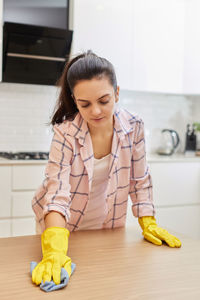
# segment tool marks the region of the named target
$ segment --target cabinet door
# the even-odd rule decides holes
[[[35,228],[35,218],[33,217],[31,218],[26,218],[12,219],[12,236],[17,236],[30,235],[34,235],[36,233]]]
[[[34,191],[17,192],[19,191],[12,193],[12,217],[21,217],[34,216],[31,203],[32,200],[34,195]]]
[[[156,215],[157,223],[162,227],[169,230],[170,233],[173,234],[180,233],[186,236],[191,238],[200,239],[200,205],[193,205],[189,206],[185,206],[162,208],[157,208],[156,211]]]
[[[151,173],[152,177],[154,202],[156,206],[161,207],[183,205],[200,204],[200,163],[194,162],[157,162],[159,163],[149,163]]]
[[[200,205],[190,205],[186,206],[162,207],[156,207],[156,215],[155,215],[158,226],[162,227],[168,230],[170,233],[178,236],[179,233],[191,238],[200,239]],[[138,223],[138,219],[133,216],[131,207],[132,203],[130,198],[128,204],[126,227],[134,228],[138,230],[138,232],[142,232],[140,227]]]
[[[10,219],[4,220],[5,219],[1,220],[0,221],[0,238],[9,237],[11,236],[11,221]]]
[[[183,89],[183,93],[188,94],[199,94],[200,92],[200,54],[199,56],[200,50],[200,20],[199,16],[200,8],[200,0],[190,0],[186,1],[185,18],[185,38],[184,45],[185,49],[184,62],[184,68]]]
[[[74,32],[73,39],[72,54],[76,54],[90,49],[100,56],[104,57],[109,60],[115,66],[119,87],[126,89],[130,89],[132,84],[131,79],[131,62],[133,57],[132,48],[132,29],[133,31],[132,22],[132,0],[126,0],[124,1],[118,0],[73,0],[73,28]]]
[[[15,190],[33,190],[37,189],[44,179],[45,171],[45,165],[15,165],[13,166],[12,189]]]
[[[133,37],[133,65],[132,88],[139,91],[176,93],[182,93],[183,64],[184,48],[184,20],[185,0],[153,0],[149,1],[143,0],[134,0],[133,15],[133,26],[134,30]]]
[[[10,217],[11,215],[11,167],[9,166],[0,166],[0,217]]]

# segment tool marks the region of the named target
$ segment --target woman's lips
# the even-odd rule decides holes
[[[97,119],[93,119],[94,121],[98,121],[97,122],[102,120],[103,118],[104,117]]]

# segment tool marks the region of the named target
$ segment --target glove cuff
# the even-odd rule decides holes
[[[157,225],[156,222],[156,220],[154,216],[145,216],[143,217],[139,217],[138,220],[140,227],[141,225],[142,230],[143,230],[149,226],[150,225]]]
[[[70,234],[69,230],[65,228],[59,227],[49,227],[42,233],[41,238],[42,248],[43,256],[47,255],[49,253],[53,253],[51,252],[58,253],[62,253],[66,255],[68,248],[68,238]]]
[[[64,231],[67,235],[68,238],[70,234],[70,232],[67,228],[55,226],[51,226],[53,227],[48,227],[48,228],[44,230],[42,234],[46,233],[47,232],[53,232],[57,233],[62,232],[64,233]]]

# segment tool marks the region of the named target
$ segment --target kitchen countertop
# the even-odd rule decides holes
[[[13,160],[0,157],[0,165],[47,165],[45,164],[49,161],[47,160]]]
[[[169,300],[200,299],[200,287],[199,283],[200,273],[200,241],[181,237],[182,243],[182,248],[169,248],[167,245],[159,246],[154,245],[144,240],[141,234],[141,230],[132,228],[127,229],[123,228],[115,229],[83,231],[79,231],[71,233],[70,238],[68,254],[77,265],[76,269],[69,282],[68,286],[62,290],[46,293],[40,290],[40,288],[33,284],[29,272],[29,264],[31,260],[39,262],[41,258],[40,235],[8,238],[0,238],[0,280],[1,284],[0,295],[1,300],[43,299],[98,300],[126,300],[130,299],[147,300]]]
[[[166,156],[155,154],[147,154],[147,160],[149,163],[154,162],[199,162],[200,164],[200,156],[192,156],[181,154],[175,154],[171,156]],[[0,165],[46,165],[48,161],[49,160],[11,160],[3,158],[0,157]]]
[[[170,156],[161,155],[155,154],[147,154],[147,161],[151,163],[152,162],[200,162],[200,156],[196,156],[193,154],[186,154],[179,153],[181,154],[174,154]]]

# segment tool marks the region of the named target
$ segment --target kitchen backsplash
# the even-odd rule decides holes
[[[49,122],[59,91],[56,87],[48,86],[14,84],[0,83],[0,151],[49,151],[52,135],[51,127],[46,125]],[[179,148],[179,152],[184,151],[186,124],[200,121],[200,96],[187,97],[176,95],[171,95],[126,91],[120,91],[120,99],[119,106],[126,108],[131,112],[139,114],[145,122],[145,129],[147,152],[151,153],[155,152],[160,140],[160,133],[163,128],[171,128],[177,130],[181,139],[181,143]]]
[[[200,96],[187,97],[182,95],[176,95],[153,93],[136,92],[128,91],[121,91],[121,105],[129,109],[129,111],[138,113],[144,121],[145,125],[146,147],[148,153],[155,153],[159,146],[161,135],[161,130],[165,128],[172,129],[176,130],[180,137],[180,144],[178,148],[177,147],[177,152],[184,152],[185,146],[186,124],[200,121]]]
[[[11,84],[1,83],[0,88],[0,151],[48,151],[49,149],[52,133],[51,128],[45,124],[49,122],[49,118],[55,102],[57,90],[55,87],[49,86],[30,85],[18,84]]]

